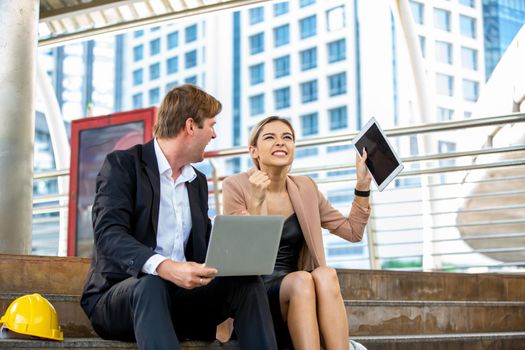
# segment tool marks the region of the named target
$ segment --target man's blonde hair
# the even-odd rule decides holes
[[[222,109],[221,103],[215,98],[194,85],[186,84],[175,88],[169,91],[164,98],[159,108],[156,122],[153,129],[154,136],[160,138],[168,138],[175,137],[184,127],[185,123],[188,118],[192,118],[199,128],[202,128],[205,119],[212,118],[219,114]]]

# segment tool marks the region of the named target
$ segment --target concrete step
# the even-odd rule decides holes
[[[349,334],[357,336],[380,335],[400,335],[419,334],[423,335],[451,333],[472,333],[495,332],[525,332],[525,302],[479,301],[412,301],[398,300],[380,301],[346,300],[345,304],[349,322]]]
[[[380,336],[395,336],[398,340],[416,333],[432,340],[440,334],[452,334],[494,332],[525,332],[525,276],[508,274],[468,274],[356,270],[337,270],[348,315],[351,335],[359,337]],[[4,312],[11,301],[24,294],[38,292],[48,299],[57,310],[62,328],[67,339],[88,338],[94,342],[98,340],[79,304],[79,298],[84,280],[90,265],[90,259],[76,258],[0,255],[0,312]],[[489,340],[485,337],[475,341],[480,344],[488,340],[492,345],[501,340]],[[506,343],[522,342],[522,339],[504,338]],[[95,344],[92,348],[109,348]]]
[[[104,340],[99,338],[67,338],[63,341],[58,342],[56,341],[8,339],[0,339],[0,349],[13,349],[22,350],[45,349],[70,349],[109,350],[113,349],[118,350],[138,350],[137,345],[134,343]],[[238,343],[234,340],[223,345],[217,341],[213,342],[195,341],[185,341],[181,343],[182,349],[193,350],[220,349],[239,349]]]
[[[501,332],[499,333],[480,333],[425,335],[383,336],[351,337],[355,340],[361,343],[369,350],[521,350],[525,349],[525,332]]]
[[[87,275],[90,265],[90,259],[73,257],[55,257],[14,255],[0,254],[0,292],[33,293],[37,292],[41,294],[54,294],[77,295],[81,294],[84,281]]]
[[[83,311],[80,306],[80,295],[67,295],[47,294],[43,293],[42,296],[46,298],[55,308],[59,317],[60,325],[65,337],[83,338],[86,337],[97,337],[97,336],[93,329],[89,320]],[[0,293],[0,312],[3,314],[12,301],[21,296],[25,293]]]
[[[361,336],[372,335],[435,334],[446,333],[470,333],[516,331],[525,331],[525,302],[485,301],[418,301],[396,300],[346,300],[345,304],[349,321],[349,334]],[[59,316],[60,324],[66,338],[76,338],[97,337],[91,326],[90,322],[81,309],[79,303],[79,296],[53,295],[44,295],[55,307]],[[21,295],[17,293],[0,293],[0,310],[5,310],[12,300]]]
[[[482,333],[452,334],[426,335],[384,336],[355,336],[351,338],[367,347],[368,350],[463,350],[521,350],[525,348],[525,332],[501,332],[499,333]],[[76,339],[67,339],[61,342],[30,340],[0,339],[0,349],[15,349],[22,350],[45,349],[57,349],[122,350],[137,350],[136,344],[104,340],[96,338],[78,338]],[[238,343],[234,341],[223,344],[216,342],[187,341],[182,343],[182,349],[186,350],[226,349],[235,350],[239,349]]]
[[[511,274],[471,274],[459,273],[392,271],[376,270],[358,270],[338,269],[338,275],[344,299],[355,300],[460,300],[479,301],[485,300],[494,301],[525,301],[525,275]]]

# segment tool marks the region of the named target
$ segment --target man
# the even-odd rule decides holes
[[[102,338],[137,342],[140,349],[180,349],[179,340],[188,339],[214,340],[216,324],[233,316],[240,346],[244,349],[276,349],[276,343],[265,289],[259,277],[214,277],[218,270],[203,266],[212,223],[208,217],[208,191],[206,177],[189,164],[202,161],[205,147],[216,135],[214,130],[215,118],[222,108],[220,102],[195,86],[183,85],[168,92],[160,106],[154,130],[155,139],[144,145],[137,145],[125,151],[116,151],[108,154],[96,180],[96,194],[93,208],[94,250],[92,263],[80,302],[95,330]]]

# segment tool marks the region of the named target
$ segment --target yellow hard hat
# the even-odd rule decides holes
[[[0,326],[4,327],[14,332],[54,340],[63,340],[63,333],[60,328],[56,311],[52,304],[46,299],[39,294],[35,293],[30,295],[25,295],[16,299],[10,304],[5,313],[0,320]]]

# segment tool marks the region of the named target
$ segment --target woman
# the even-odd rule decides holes
[[[249,153],[256,167],[246,172],[229,177],[223,182],[224,214],[283,215],[286,219],[273,275],[263,276],[266,285],[280,349],[292,346],[296,349],[320,349],[321,343],[325,349],[348,349],[348,326],[346,312],[335,269],[326,266],[321,231],[321,227],[349,241],[356,242],[361,240],[370,212],[368,199],[371,179],[365,166],[366,152],[357,161],[356,169],[357,179],[354,201],[348,219],[335,209],[319,191],[314,181],[305,176],[290,176],[289,172],[294,158],[295,134],[292,126],[286,119],[274,116],[264,119],[253,128],[250,138]]]

